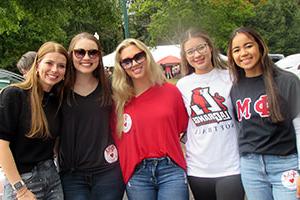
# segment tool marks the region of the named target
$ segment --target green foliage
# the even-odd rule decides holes
[[[289,0],[285,1],[277,0],[188,0],[136,0],[131,7],[131,12],[135,13],[131,18],[130,28],[136,37],[142,39],[147,43],[153,45],[162,44],[179,43],[181,34],[189,27],[194,26],[204,29],[214,39],[216,44],[222,52],[226,52],[228,37],[235,28],[242,26],[250,26],[262,33],[264,37],[268,42],[271,52],[288,54],[299,53],[300,37],[298,36],[300,27],[299,15],[299,0]]]
[[[118,6],[115,0],[63,0],[50,0],[46,1],[36,0],[1,0],[0,7],[0,68],[6,68],[13,71],[17,71],[15,65],[22,54],[30,50],[36,51],[42,43],[51,40],[62,43],[66,48],[72,36],[78,33],[84,31],[94,34],[96,31],[100,36],[100,40],[103,46],[103,51],[108,53],[112,51],[122,36],[120,24],[121,18],[120,12],[117,7]]]
[[[299,53],[300,45],[300,4],[299,0],[288,0],[284,1],[278,0],[131,0],[129,12],[129,22],[130,36],[140,39],[149,45],[174,44],[180,43],[181,34],[189,28],[193,26],[202,28],[208,32],[222,52],[226,51],[227,42],[230,34],[234,29],[240,26],[251,26],[260,32],[267,42],[272,53],[283,53],[287,55],[294,53]],[[74,35],[83,31],[93,33],[98,32],[105,53],[111,53],[123,38],[122,21],[122,12],[119,4],[121,0],[4,0],[0,0],[0,67],[16,71],[15,63],[24,52],[31,50],[37,50],[42,43],[51,40],[59,42],[67,46]]]
[[[68,2],[70,9],[69,11],[70,15],[69,25],[65,27],[69,35],[68,40],[69,40],[75,35],[82,31],[88,32],[93,34],[96,32],[98,33],[103,46],[106,53],[109,53],[113,51],[116,45],[122,37],[122,33],[120,25],[121,19],[121,12],[116,1],[106,0],[107,1],[99,0],[88,1],[74,0],[69,0]]]
[[[300,47],[300,39],[299,35],[300,31],[300,8],[298,0],[290,0],[286,1],[276,0],[271,0],[257,5],[255,9],[256,16],[249,20],[248,24],[253,27],[261,33],[264,37],[268,44],[270,48],[270,52],[275,53],[282,53],[285,55],[287,55],[295,53],[299,53]]]

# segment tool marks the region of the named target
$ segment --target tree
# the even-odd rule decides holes
[[[66,34],[61,27],[68,21],[67,12],[60,8],[65,5],[63,0],[52,1],[22,0],[3,0],[0,5],[0,10],[4,10],[5,17],[0,19],[0,24],[4,24],[8,22],[6,27],[1,30],[0,35],[0,57],[2,58],[0,61],[0,66],[15,71],[15,64],[21,55],[27,51],[31,50],[35,50],[44,42],[48,40],[54,40],[62,43],[66,38]]]
[[[271,53],[282,53],[285,55],[287,55],[295,53],[299,53],[300,47],[300,39],[299,35],[300,31],[300,6],[298,0],[290,0],[286,1],[276,0],[268,0],[270,1],[263,2],[259,4],[255,7],[256,16],[249,20],[248,25],[253,27],[261,33],[267,42]]]
[[[103,51],[108,53],[114,50],[117,44],[122,39],[121,17],[117,2],[117,0],[91,0],[87,1],[75,0],[50,0],[46,1],[34,0],[1,0],[0,5],[0,67],[10,69],[8,70],[16,71],[15,65],[20,56],[24,53],[30,50],[37,50],[41,44],[47,41],[52,40],[62,43],[66,48],[69,43],[71,37],[80,32],[84,31],[92,33],[97,32],[100,36],[100,40],[103,46]]]
[[[166,43],[179,43],[182,34],[190,27],[199,27],[205,30],[215,39],[217,44],[222,48],[226,47],[228,36],[234,27],[238,26],[244,23],[247,18],[253,16],[253,4],[247,1],[241,0],[169,0],[165,1],[137,0],[133,4],[131,9],[134,13],[137,24],[143,24],[147,31],[142,31],[149,34],[149,37],[144,37],[150,44],[154,45]]]
[[[115,48],[117,44],[122,38],[121,16],[121,12],[119,4],[119,1],[107,0],[106,1],[100,0],[91,0],[87,1],[73,0],[67,0],[69,8],[70,16],[70,20],[65,29],[68,34],[68,41],[72,37],[78,33],[83,31],[91,33],[97,32],[99,34],[101,43],[102,43],[104,52],[108,53],[112,52]]]

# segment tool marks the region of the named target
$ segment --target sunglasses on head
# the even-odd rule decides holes
[[[87,56],[91,59],[94,59],[98,57],[100,54],[99,50],[95,49],[88,50],[82,49],[74,49],[73,51],[76,58],[80,59],[84,58],[87,53],[89,55]]]
[[[131,68],[133,64],[133,59],[136,63],[140,64],[145,61],[146,57],[146,54],[143,50],[142,52],[140,52],[136,54],[131,58],[126,58],[120,61],[120,65],[125,69],[127,69]]]

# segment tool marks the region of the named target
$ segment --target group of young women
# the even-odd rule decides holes
[[[6,175],[7,180],[4,191],[4,199],[66,199],[79,200],[88,199],[121,200],[125,189],[129,200],[163,200],[167,199],[182,200],[189,200],[188,184],[196,200],[244,200],[244,189],[248,200],[290,200],[299,198],[300,188],[298,181],[299,158],[297,153],[300,148],[300,82],[298,77],[275,66],[268,56],[268,49],[262,38],[254,30],[242,27],[234,31],[228,43],[228,63],[222,60],[210,37],[203,32],[196,29],[189,29],[183,37],[181,45],[182,72],[185,76],[174,85],[167,83],[161,67],[155,62],[147,46],[137,39],[126,39],[119,44],[116,50],[115,66],[111,81],[106,76],[102,62],[100,42],[90,33],[81,33],[75,36],[70,43],[68,52],[59,44],[52,42],[44,43],[38,51],[33,64],[24,82],[13,85],[1,91],[0,100],[0,163]],[[185,146],[186,156],[184,157],[180,140],[183,136],[187,138]],[[59,157],[60,175],[53,161],[54,153]]]

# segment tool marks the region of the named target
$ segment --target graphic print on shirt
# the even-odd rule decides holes
[[[224,103],[225,99],[224,97],[219,95],[219,93],[215,93],[214,95],[210,94],[209,90],[209,86],[204,88],[200,87],[192,90],[191,103],[190,102],[191,114],[191,118],[197,127],[198,126],[213,123],[219,123],[225,121],[231,120],[232,119],[228,111],[228,109]]]
[[[282,185],[287,188],[291,190],[295,190],[297,185],[296,181],[297,181],[299,175],[297,171],[293,170],[288,170],[290,171],[286,171],[282,173],[281,178]]]
[[[243,118],[247,120],[251,118],[251,110],[250,112],[251,106],[251,102],[252,102],[251,98],[244,98],[243,100],[239,99],[236,102],[236,109],[238,121],[242,121]],[[269,109],[267,99],[267,95],[261,95],[255,102],[254,100],[253,108],[254,106],[254,111],[262,117],[262,118],[269,117],[270,113],[269,114]]]
[[[107,146],[104,152],[104,156],[106,161],[109,163],[113,163],[117,161],[118,159],[118,154],[116,146],[114,144],[110,144],[112,145]]]
[[[123,114],[124,121],[123,128],[123,132],[125,133],[129,132],[129,131],[131,128],[132,124],[132,120],[129,114],[125,113],[126,114]]]

